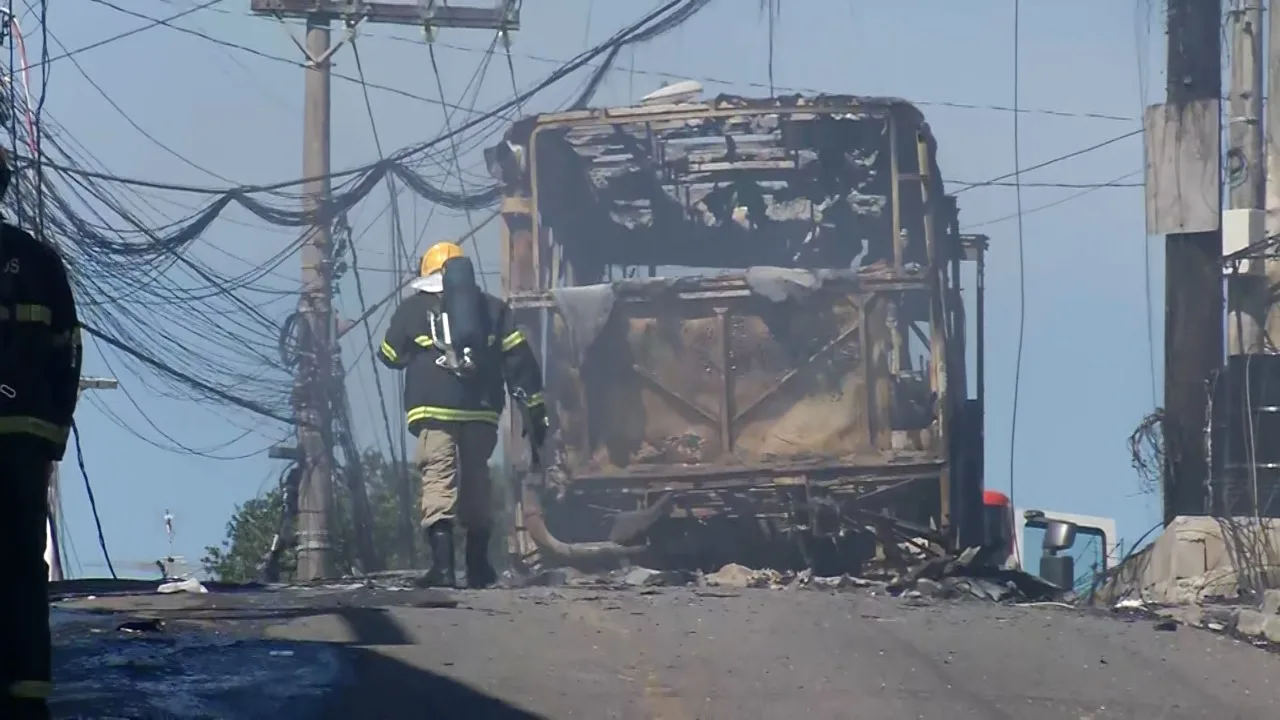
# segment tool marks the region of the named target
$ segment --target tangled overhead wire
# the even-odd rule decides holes
[[[297,366],[299,349],[309,344],[296,317],[297,288],[271,281],[306,242],[305,230],[317,220],[315,213],[300,209],[302,178],[269,185],[210,188],[127,178],[111,172],[40,106],[44,100],[14,86],[23,76],[16,58],[1,90],[10,95],[2,120],[14,143],[18,180],[8,200],[17,219],[41,217],[41,236],[58,245],[68,263],[86,327],[112,374],[129,373],[157,381],[145,383],[151,392],[180,401],[200,400],[247,412],[253,419],[292,424],[292,374]],[[650,40],[688,20],[711,0],[671,0],[494,108],[461,119],[436,138],[397,151],[361,167],[334,173],[332,195],[319,211],[322,221],[339,223],[380,185],[402,188],[433,205],[468,212],[493,206],[502,196],[498,185],[462,180],[457,153],[474,151],[495,135],[533,97],[605,55],[616,56],[617,48]],[[209,240],[211,229],[236,221],[236,213],[263,224],[252,227],[293,234],[265,260],[246,261]],[[335,234],[334,278],[360,271],[353,257],[359,238],[348,227]],[[248,267],[238,274],[204,258],[197,248],[241,260]],[[596,69],[574,103],[589,103],[609,67]],[[210,454],[212,450],[187,447],[162,426],[147,421],[174,449]],[[121,393],[138,407],[127,386]],[[21,69],[35,66],[21,57]]]
[[[1131,465],[1138,474],[1140,491],[1146,494],[1159,493],[1165,462],[1163,427],[1164,413],[1162,409],[1157,409],[1144,417],[1142,421],[1129,437],[1128,441],[1131,457]]]

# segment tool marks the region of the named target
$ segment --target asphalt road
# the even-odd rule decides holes
[[[408,592],[268,613],[232,607],[214,594],[142,601],[79,600],[71,606],[138,611],[172,619],[193,618],[222,638],[243,638],[237,651],[270,658],[276,678],[245,681],[253,688],[307,686],[294,700],[276,692],[293,712],[251,703],[253,693],[231,691],[218,716],[253,718],[512,718],[660,720],[913,719],[1053,720],[1268,719],[1280,718],[1280,657],[1234,639],[1195,629],[1159,630],[1151,620],[1136,621],[1049,606],[1017,607],[970,601],[903,600],[864,587],[849,591],[696,589],[616,590],[536,588],[456,593],[456,607],[433,606]],[[190,669],[169,675],[190,678]]]

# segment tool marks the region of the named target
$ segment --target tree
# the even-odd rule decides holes
[[[201,562],[205,572],[212,578],[227,582],[246,582],[258,579],[258,568],[280,526],[284,506],[282,488],[275,487],[237,506],[227,524],[227,534],[220,546],[208,546]],[[428,558],[425,542],[415,524],[413,562],[399,542],[397,483],[401,482],[400,463],[392,462],[376,451],[366,451],[361,458],[361,472],[369,500],[374,546],[386,568],[403,570],[424,567]],[[339,491],[335,493],[333,544],[338,567],[345,569],[355,567],[352,537],[355,533],[347,492]],[[499,467],[491,465],[490,470],[495,486],[494,499],[496,512],[505,513],[511,503],[507,480]],[[421,487],[412,470],[406,469],[412,494],[412,517],[417,517],[421,499]],[[295,567],[296,552],[289,552],[282,564],[287,570]],[[501,538],[495,538],[495,551],[500,551]],[[497,527],[505,527],[500,517]]]
[[[256,579],[258,574],[257,568],[279,527],[283,506],[281,489],[277,487],[236,507],[230,520],[227,524],[227,536],[220,547],[208,546],[201,565],[209,576],[225,582],[246,582]]]

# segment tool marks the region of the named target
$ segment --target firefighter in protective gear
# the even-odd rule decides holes
[[[514,324],[511,310],[505,302],[479,289],[471,262],[456,243],[440,242],[428,249],[421,259],[420,276],[410,285],[414,292],[396,309],[377,355],[386,366],[405,371],[404,401],[408,430],[417,438],[415,462],[422,484],[421,521],[432,556],[431,569],[423,579],[423,585],[453,587],[456,583],[453,543],[455,521],[464,529],[467,585],[478,588],[492,585],[498,578],[488,559],[492,522],[488,461],[498,441],[498,423],[508,392],[523,405],[530,420],[530,440],[540,448],[548,427],[540,368],[524,333]]]
[[[0,494],[0,531],[12,579],[5,589],[0,614],[3,673],[0,679],[0,718],[49,718],[47,702],[51,680],[51,643],[48,602],[48,567],[45,562],[48,482],[54,464],[64,456],[78,394],[81,359],[80,333],[75,305],[65,266],[55,249],[7,222],[0,225]],[[8,188],[11,172],[7,155],[0,149],[0,198]]]

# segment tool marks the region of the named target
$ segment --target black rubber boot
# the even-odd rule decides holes
[[[481,589],[494,585],[497,581],[497,574],[488,559],[488,555],[491,533],[487,530],[468,530],[466,534],[465,556],[468,588]]]
[[[452,588],[456,587],[455,561],[452,523],[446,519],[435,523],[426,529],[426,537],[431,556],[431,568],[418,582],[418,587],[433,587]]]

